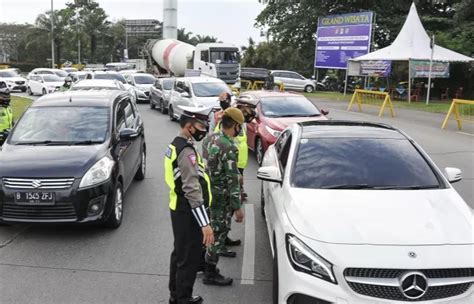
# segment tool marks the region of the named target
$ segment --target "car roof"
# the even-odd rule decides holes
[[[75,85],[74,83],[73,87],[111,87],[116,88],[118,87],[117,82],[117,80],[105,79],[86,79],[78,81]]]
[[[135,73],[128,74],[131,75],[132,77],[139,76],[149,76],[155,78],[152,74],[146,73],[135,72]]]
[[[175,79],[177,80],[186,80],[192,83],[204,83],[208,82],[215,83],[222,83],[226,84],[220,79],[211,77],[205,77],[198,76],[194,77],[183,77]]]
[[[396,139],[408,139],[402,132],[395,128],[385,124],[360,121],[329,120],[328,120],[326,121],[309,121],[298,123],[298,126],[302,129],[302,133],[301,137],[310,139],[315,138],[363,138]]]
[[[242,95],[246,95],[248,94],[254,96],[254,97],[259,99],[267,97],[297,97],[304,96],[301,94],[293,92],[289,92],[285,91],[283,92],[279,91],[265,90],[254,90],[252,91],[246,91],[242,93]]]
[[[85,91],[81,90],[74,91],[58,92],[46,95],[33,102],[32,107],[62,106],[80,106],[103,107],[110,107],[117,98],[127,97],[128,95],[127,91],[113,90],[89,90]]]

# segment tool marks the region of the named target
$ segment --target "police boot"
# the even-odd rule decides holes
[[[203,298],[200,296],[192,296],[188,303],[191,304],[199,304],[203,303]],[[170,304],[177,304],[177,299],[175,298],[170,298],[169,303]]]
[[[228,246],[237,246],[241,245],[241,241],[240,239],[234,240],[233,240],[228,237],[227,237],[225,241],[225,245]]]
[[[207,285],[228,286],[232,284],[233,283],[233,279],[222,276],[216,269],[216,265],[208,264],[206,264],[206,267],[204,276],[203,280],[203,284]]]
[[[220,253],[219,252],[219,256],[226,257],[235,258],[236,256],[236,252],[233,251],[225,247],[224,247]]]

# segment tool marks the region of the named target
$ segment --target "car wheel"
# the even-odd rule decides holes
[[[174,114],[173,107],[171,106],[169,106],[169,110],[168,113],[171,121],[176,121],[175,116],[174,118]]]
[[[47,93],[46,89],[43,88],[42,93],[42,95],[46,95]]]
[[[161,110],[162,114],[166,114],[168,113],[168,109],[165,107],[164,102],[162,99],[160,105],[161,106]]]
[[[32,96],[33,94],[33,92],[32,92],[30,87],[27,87],[27,91],[28,95]]]
[[[272,269],[273,267],[272,293],[272,300],[273,304],[279,304],[279,279],[278,258],[278,254],[277,249],[276,242],[274,239],[274,248],[273,265]]]
[[[121,224],[123,216],[123,195],[122,184],[118,180],[114,190],[113,199],[111,209],[112,207],[112,211],[107,219],[103,224],[104,227],[111,228],[118,228]]]
[[[134,179],[137,180],[141,181],[142,180],[145,178],[146,170],[146,153],[144,149],[141,154],[141,160],[140,165],[135,175]]]
[[[154,101],[153,103],[150,99],[150,109],[155,109],[156,105],[155,107]]]
[[[260,201],[261,205],[261,214],[264,219],[266,217],[265,210],[265,201],[263,187],[263,181],[261,184],[261,197]]]
[[[314,87],[310,85],[307,85],[304,89],[304,91],[308,93],[312,93],[314,91]]]
[[[260,138],[257,138],[255,145],[256,157],[258,165],[261,166],[263,161],[264,154],[263,145]]]
[[[26,88],[22,88],[21,91],[21,92],[25,93],[27,89]]]

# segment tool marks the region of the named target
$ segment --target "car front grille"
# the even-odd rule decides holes
[[[6,188],[13,189],[22,189],[26,190],[28,189],[37,190],[41,190],[52,189],[50,190],[59,189],[67,189],[71,187],[74,182],[74,178],[68,178],[46,179],[22,178],[4,178],[3,183]]]
[[[2,215],[3,219],[22,220],[74,220],[77,218],[75,209],[73,205],[69,202],[58,202],[53,206],[32,206],[18,205],[12,202],[4,202],[3,206]]]
[[[24,85],[25,83],[25,81],[15,81],[15,84],[20,85]]]
[[[474,281],[474,268],[435,269],[413,270],[393,269],[346,268],[344,272],[344,275],[348,284],[353,291],[362,295],[377,298],[401,301],[421,301],[434,300],[448,298],[460,295],[466,292],[472,285]],[[409,298],[402,290],[402,278],[411,273],[419,273],[426,277],[427,284],[423,295],[416,298]]]

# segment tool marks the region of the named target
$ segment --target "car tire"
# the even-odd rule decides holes
[[[120,181],[117,181],[114,191],[112,204],[111,208],[112,210],[109,215],[107,219],[103,222],[103,227],[116,229],[120,226],[123,218],[123,190],[122,185]]]
[[[273,271],[272,280],[272,303],[275,304],[279,304],[279,274],[278,259],[278,255],[276,243],[276,241],[274,238],[274,251],[273,260],[272,273]]]
[[[265,209],[265,201],[263,187],[263,182],[261,182],[261,195],[260,193],[261,197],[260,199],[261,211],[261,216],[264,218],[266,218]]]
[[[308,86],[305,86],[304,91],[307,93],[312,93],[314,91],[314,87],[310,85],[306,85]]]
[[[146,171],[146,152],[143,148],[143,150],[141,154],[141,158],[140,165],[134,177],[134,179],[140,181],[145,179]]]
[[[156,108],[155,104],[150,100],[150,109],[152,109],[152,110]]]
[[[168,109],[165,107],[164,102],[163,100],[160,100],[160,109],[162,114],[166,114],[168,113]]]
[[[32,92],[30,87],[27,87],[27,91],[28,95],[33,96],[33,92]]]
[[[263,146],[262,142],[260,138],[257,138],[256,141],[255,146],[255,150],[257,162],[259,166],[261,166],[263,161],[264,153]]]
[[[42,95],[46,95],[47,93],[46,89],[43,88],[42,93]]]
[[[27,89],[26,88],[22,88],[21,91],[21,92],[25,93]]]
[[[171,106],[169,106],[169,110],[168,113],[171,121],[176,121],[176,117],[175,119],[174,114],[173,107]]]

